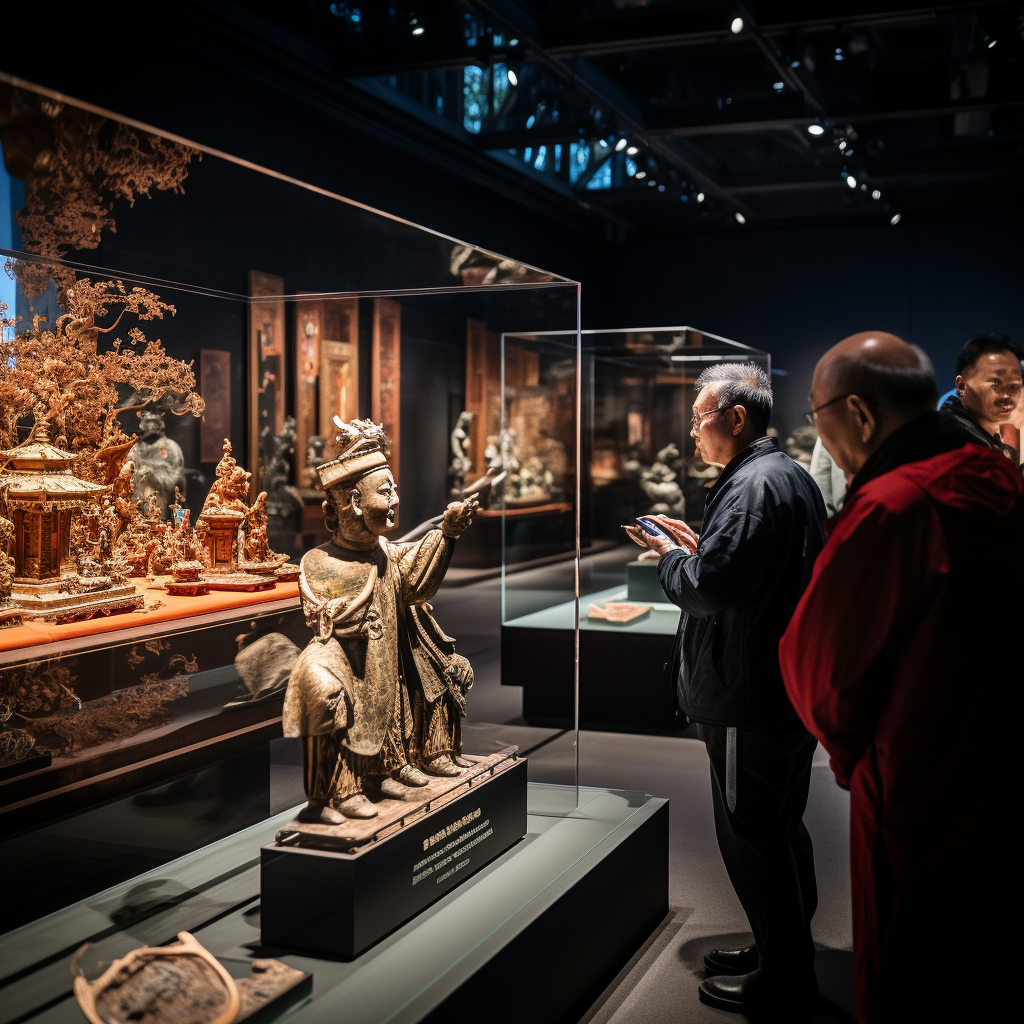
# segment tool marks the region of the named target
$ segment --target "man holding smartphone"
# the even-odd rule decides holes
[[[683,610],[673,661],[679,707],[696,725],[709,753],[717,839],[731,880],[750,923],[755,943],[738,950],[712,950],[704,959],[711,976],[700,985],[700,1000],[721,1009],[749,1013],[769,1008],[810,1006],[817,994],[810,924],[817,902],[812,843],[802,822],[816,740],[805,730],[787,698],[778,663],[778,645],[810,576],[816,556],[824,543],[825,506],[814,480],[766,434],[772,407],[771,379],[755,364],[721,364],[705,370],[697,380],[691,432],[699,458],[725,469],[707,497],[700,536],[681,521],[658,515],[627,531],[634,541],[659,553],[659,576],[667,596]]]

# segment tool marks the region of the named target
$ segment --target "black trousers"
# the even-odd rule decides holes
[[[765,734],[735,729],[734,757],[730,757],[727,727],[698,725],[698,735],[705,743],[709,754],[717,839],[731,881],[749,921],[758,950],[760,968],[775,979],[810,983],[813,978],[814,949],[809,924],[818,905],[812,842],[802,820],[807,801],[815,739],[807,733]]]

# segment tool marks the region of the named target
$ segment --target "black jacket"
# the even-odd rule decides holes
[[[812,572],[814,561],[825,540],[823,525],[826,515],[822,494],[807,471],[780,451],[774,439],[766,437],[754,442],[732,459],[707,497],[700,541],[694,556],[677,549],[659,559],[659,576],[666,595],[683,610],[673,659],[679,707],[691,720],[759,731],[798,730],[802,727],[787,698],[778,663],[778,645]]]
[[[969,439],[999,451],[1016,464],[1017,460],[1017,454],[1012,447],[1004,443],[998,434],[989,434],[978,424],[974,420],[958,395],[951,395],[941,404],[940,411],[951,414],[955,419],[963,431],[969,435]]]

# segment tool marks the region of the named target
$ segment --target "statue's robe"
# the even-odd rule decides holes
[[[430,615],[428,601],[434,596],[450,563],[455,543],[434,529],[414,543],[395,544],[383,539],[370,551],[355,551],[329,542],[306,553],[301,561],[300,592],[307,621],[317,634],[298,659],[285,695],[284,735],[304,738],[307,796],[316,801],[339,801],[361,791],[365,779],[392,774],[410,761],[419,762],[454,751],[465,702],[457,700],[473,678],[465,660],[454,656],[454,642],[442,633]]]

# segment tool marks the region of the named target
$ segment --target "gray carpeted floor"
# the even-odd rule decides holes
[[[751,941],[746,920],[727,877],[715,840],[706,753],[691,729],[673,736],[583,731],[579,740],[580,785],[640,790],[670,799],[670,915],[582,1018],[588,1024],[654,1024],[739,1019],[734,1015],[706,1007],[697,1000],[697,988],[704,975],[702,955],[712,948]],[[433,601],[441,625],[458,639],[458,648],[474,665],[476,682],[470,694],[464,749],[476,751],[517,743],[528,754],[532,776],[549,782],[570,780],[573,759],[572,734],[529,727],[522,721],[520,689],[499,684],[500,579],[491,579],[465,586],[444,588]],[[848,850],[848,796],[835,785],[823,751],[818,749],[805,821],[813,839],[820,901],[812,927],[818,950],[816,966],[823,1003],[814,1021],[850,1021],[855,1017]],[[581,576],[588,591],[614,584],[630,551],[623,549],[585,559]],[[565,570],[535,569],[515,576],[517,587],[561,590]]]

